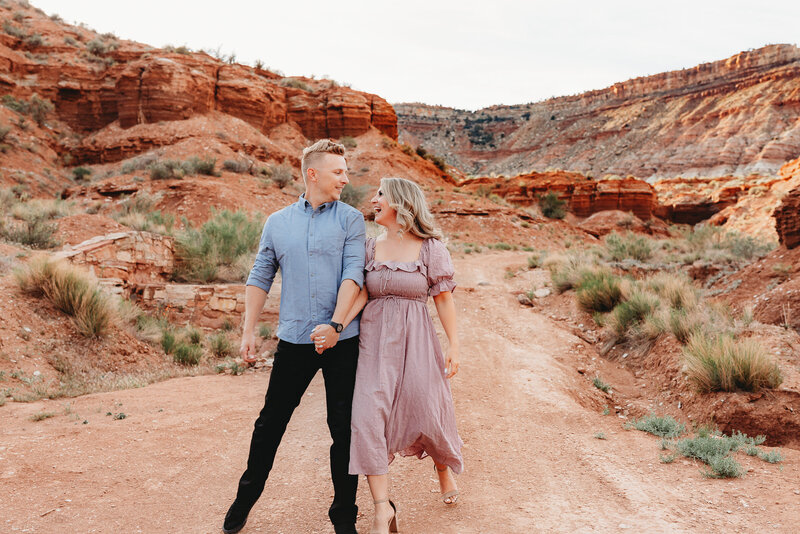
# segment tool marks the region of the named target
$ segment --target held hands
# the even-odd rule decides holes
[[[327,324],[318,324],[313,330],[310,336],[311,340],[315,345],[315,349],[318,354],[322,354],[326,350],[335,346],[339,339],[339,333],[337,333],[333,327]]]
[[[255,348],[255,338],[254,334],[251,330],[250,332],[244,332],[242,338],[240,349],[240,354],[245,362],[252,363],[256,361]]]
[[[450,379],[458,372],[459,366],[459,351],[458,347],[450,346],[447,353],[446,357],[445,368],[446,378]]]

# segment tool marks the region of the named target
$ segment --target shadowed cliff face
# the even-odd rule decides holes
[[[631,175],[642,178],[662,178],[682,175],[709,176],[763,174],[773,176],[784,162],[800,154],[800,49],[790,45],[771,45],[755,51],[743,52],[728,59],[683,70],[630,80],[601,90],[524,105],[492,107],[473,112],[415,104],[395,104],[401,141],[447,156],[448,162],[474,174],[502,173],[508,175],[557,168],[598,176],[605,174]]]

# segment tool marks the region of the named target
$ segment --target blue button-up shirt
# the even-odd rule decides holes
[[[365,225],[362,213],[339,200],[323,204],[314,209],[302,194],[299,201],[270,215],[264,226],[256,260],[246,283],[269,292],[278,268],[282,274],[281,297],[277,337],[292,344],[311,343],[310,335],[315,325],[328,323],[332,318],[340,285],[346,279],[353,280],[359,287],[363,286],[365,259]],[[340,340],[359,335],[359,319],[355,318],[340,334]]]

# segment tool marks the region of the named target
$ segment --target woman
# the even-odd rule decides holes
[[[457,433],[453,402],[448,380],[457,373],[459,364],[455,306],[451,293],[455,287],[452,262],[420,188],[413,182],[399,178],[383,178],[377,194],[371,199],[376,222],[387,230],[379,239],[367,239],[364,289],[348,318],[352,319],[364,307],[360,329],[359,358],[353,402],[350,474],[366,474],[375,506],[375,516],[372,533],[397,532],[396,510],[389,498],[388,466],[396,453],[406,456],[432,457],[440,481],[443,502],[454,505],[459,495],[451,472],[462,472],[461,440]],[[446,358],[443,353],[426,305],[428,296],[432,296],[449,342]]]

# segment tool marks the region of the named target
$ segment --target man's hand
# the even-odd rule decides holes
[[[337,333],[333,327],[328,324],[318,324],[313,330],[310,337],[312,341],[315,345],[315,349],[318,354],[322,354],[326,350],[336,345],[339,338],[339,333]]]
[[[248,332],[246,330],[243,334],[240,349],[240,354],[245,362],[252,363],[256,361],[255,348],[255,336],[253,331]]]

